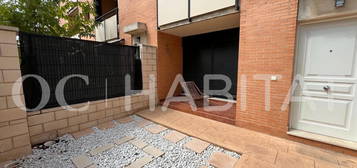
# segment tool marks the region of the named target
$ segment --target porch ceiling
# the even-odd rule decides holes
[[[175,27],[167,29],[161,30],[160,31],[165,33],[175,35],[181,37],[189,36],[194,35],[200,34],[217,31],[234,28],[239,27],[240,23],[240,14],[238,13],[235,13],[227,15],[213,18],[201,21],[193,22]]]

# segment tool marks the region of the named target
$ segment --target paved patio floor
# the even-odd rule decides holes
[[[347,155],[302,144],[287,140],[252,131],[227,124],[208,119],[174,110],[170,109],[164,112],[159,107],[154,111],[146,110],[138,113],[140,116],[192,136],[242,154],[241,158],[235,166],[239,168],[324,168],[357,168],[357,158]]]
[[[33,149],[33,154],[19,159],[17,161],[4,163],[4,165],[8,164],[15,165],[9,167],[60,168],[64,167],[69,168],[118,168],[122,167],[129,168],[169,168],[173,167],[182,168],[212,168],[216,167],[223,168],[232,168],[239,160],[241,154],[227,150],[215,145],[177,131],[170,129],[159,124],[148,121],[136,115],[133,115],[116,120],[101,124],[96,127],[74,133],[71,135],[64,135],[46,147],[39,145]],[[0,168],[4,167],[0,163]]]

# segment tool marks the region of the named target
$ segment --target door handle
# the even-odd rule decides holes
[[[324,91],[328,92],[330,90],[330,86],[326,85],[328,86],[325,86],[323,87]]]

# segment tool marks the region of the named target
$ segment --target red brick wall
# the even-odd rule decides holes
[[[120,0],[118,1],[119,5],[119,12],[120,38],[124,38],[125,40],[125,44],[131,45],[131,36],[123,32],[123,28],[128,25],[137,22],[141,22],[146,24],[147,26],[148,45],[157,46],[157,17],[156,0]]]
[[[274,134],[285,134],[288,129],[289,111],[280,111],[281,106],[288,91],[292,81],[293,68],[297,18],[298,0],[241,0],[240,41],[238,76],[239,80],[243,74],[247,76],[247,110],[241,110],[237,105],[236,125]],[[277,74],[282,75],[282,79],[275,81],[271,81],[271,107],[270,111],[265,111],[265,94],[264,81],[252,79],[255,74]],[[242,86],[238,82],[238,95]],[[238,106],[242,98],[238,97],[238,104]]]
[[[165,33],[158,32],[158,56],[157,60],[158,80],[157,79],[158,87],[158,94],[159,100],[165,99],[166,96],[171,86],[171,85],[177,74],[182,74],[183,60],[182,40],[181,37],[176,36],[167,34]]]

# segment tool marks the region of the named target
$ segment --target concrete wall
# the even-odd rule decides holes
[[[182,38],[177,36],[166,34],[167,33],[158,32],[158,61],[157,65],[158,73],[158,89],[159,87],[158,94],[159,100],[165,99],[168,92],[177,74],[182,74],[183,70],[182,71],[183,65],[183,55],[182,42]]]
[[[19,60],[19,56],[16,39],[17,32],[17,28],[8,27],[0,26],[0,163],[4,161],[13,159],[31,153],[31,148],[28,128],[28,124],[26,116],[26,112],[17,107],[13,102],[13,98],[11,90],[14,83],[21,75]],[[23,100],[23,94],[17,95]]]
[[[335,0],[300,0],[299,3],[299,15],[298,19],[301,21],[311,20],[324,18],[328,18],[340,16],[344,16],[357,15],[357,1],[355,0],[345,0],[345,5],[344,7],[336,8],[335,5]]]

